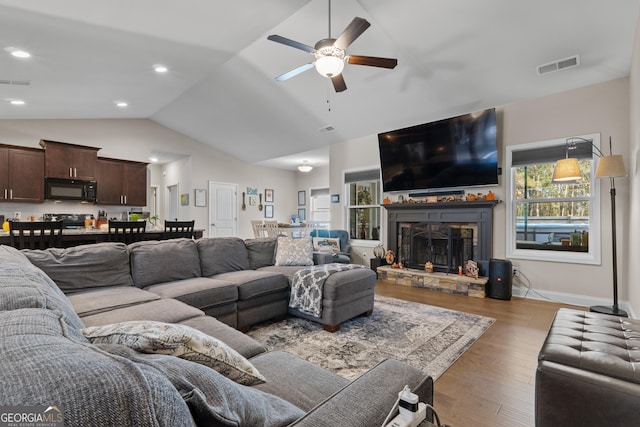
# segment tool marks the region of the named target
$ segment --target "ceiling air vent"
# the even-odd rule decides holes
[[[318,128],[318,132],[322,134],[325,133],[331,132],[335,130],[335,129],[332,125],[328,125],[323,127],[319,129]]]
[[[579,55],[575,55],[570,57],[554,61],[546,64],[540,65],[537,67],[537,71],[538,75],[542,75],[558,71],[560,71],[576,67],[580,65],[580,59]]]
[[[28,81],[14,80],[0,79],[0,84],[11,85],[30,85],[30,82]]]

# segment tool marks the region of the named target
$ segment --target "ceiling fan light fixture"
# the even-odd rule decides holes
[[[319,56],[315,62],[315,67],[318,73],[323,76],[328,78],[339,75],[343,71],[344,67],[344,60],[336,56]]]
[[[297,167],[300,172],[306,173],[310,172],[313,168],[307,161],[303,161],[303,163]]]

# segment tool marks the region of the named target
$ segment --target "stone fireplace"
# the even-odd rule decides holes
[[[492,255],[492,242],[493,208],[499,201],[486,201],[388,204],[384,205],[388,212],[388,221],[387,248],[395,251],[398,259],[405,267],[422,270],[427,261],[433,263],[434,271],[446,273],[457,273],[458,266],[462,266],[470,259],[477,261],[482,274],[486,272],[486,267]]]

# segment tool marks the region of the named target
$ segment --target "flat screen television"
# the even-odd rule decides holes
[[[383,184],[384,192],[419,190],[426,192],[498,184],[498,171],[496,121],[495,107],[486,110],[383,133],[378,135]]]

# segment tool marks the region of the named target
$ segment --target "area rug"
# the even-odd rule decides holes
[[[351,381],[386,358],[394,358],[405,362],[431,375],[435,381],[494,323],[495,319],[437,307],[375,295],[374,313],[368,317],[359,317],[343,323],[341,329],[334,333],[325,332],[319,324],[299,318],[291,317],[279,322],[259,324],[247,334],[272,350],[283,350],[297,355],[315,364],[330,370]]]

